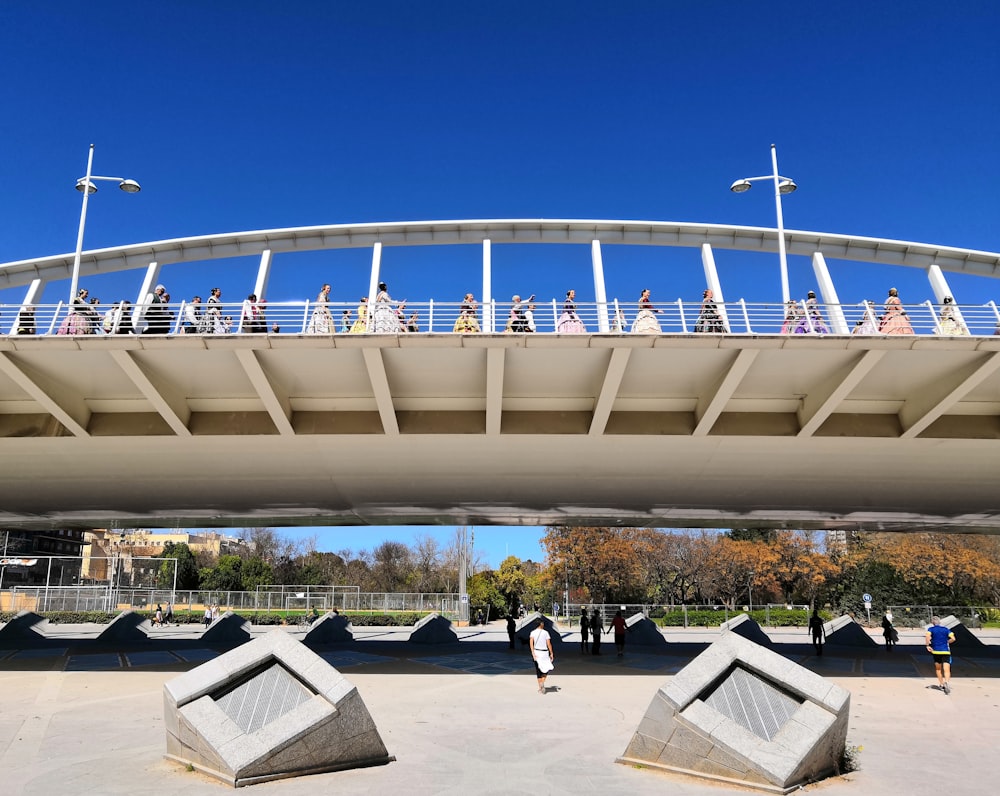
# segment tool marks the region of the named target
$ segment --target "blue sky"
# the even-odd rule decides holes
[[[107,186],[90,202],[85,249],[192,235],[328,223],[461,218],[536,218],[654,219],[775,226],[773,196],[765,185],[739,196],[727,189],[738,178],[770,173],[769,144],[777,143],[781,172],[800,185],[783,203],[786,228],[894,238],[997,251],[1000,151],[997,147],[1000,7],[996,2],[815,3],[675,2],[297,2],[179,0],[157,4],[8,1],[0,5],[0,56],[4,192],[0,262],[73,251],[81,205],[73,183],[85,173],[88,144],[96,144],[95,173],[136,178],[144,191],[130,198]],[[494,246],[494,295],[529,291],[550,299],[575,286],[581,301],[594,300],[588,249],[546,246],[543,253]],[[395,298],[459,300],[466,290],[481,291],[478,250],[385,250],[383,270]],[[704,277],[696,250],[669,249],[626,255],[604,252],[609,295],[632,301],[643,286],[661,301],[699,297]],[[323,280],[333,283],[333,300],[353,300],[367,290],[369,250],[309,254],[285,269],[277,259],[267,300],[312,299]],[[883,298],[889,285],[897,285],[905,303],[933,297],[919,270],[834,265],[830,265],[843,302]],[[716,254],[728,300],[776,300],[780,295],[775,256]],[[163,273],[175,300],[220,284],[227,299],[240,300],[252,289],[256,259]],[[995,280],[948,275],[960,304],[1000,300]],[[106,301],[135,296],[140,276],[135,272],[82,283]],[[799,298],[815,286],[807,258],[790,258],[791,293]],[[69,285],[52,284],[42,300],[59,301]],[[0,303],[20,301],[19,291],[0,291]]]

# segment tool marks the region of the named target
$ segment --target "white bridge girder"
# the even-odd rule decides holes
[[[285,335],[0,337],[0,528],[117,527],[369,524],[629,524],[665,527],[754,526],[1000,532],[1000,503],[994,483],[1000,468],[1000,338],[700,335]]]

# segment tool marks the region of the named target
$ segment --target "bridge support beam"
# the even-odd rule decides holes
[[[591,255],[595,289],[595,298],[597,306],[597,312],[598,332],[603,333],[608,333],[610,329],[606,291],[606,286],[600,241],[594,239],[591,243]]]
[[[266,298],[265,297],[271,271],[272,261],[272,253],[270,249],[265,249],[262,253],[255,283],[254,293],[259,300]]]
[[[8,354],[0,352],[0,371],[11,379],[46,411],[53,416],[75,436],[89,438],[89,433],[86,428],[92,413],[81,396],[70,399],[72,392],[39,373],[30,373],[17,364]],[[53,396],[62,396],[60,401]]]
[[[491,436],[499,436],[501,428],[505,358],[505,348],[487,348],[486,399],[486,435]]]
[[[631,352],[631,348],[616,348],[612,350],[600,392],[596,400],[589,433],[592,436],[603,434],[607,425]]]
[[[280,434],[288,436],[293,436],[295,432],[291,422],[292,411],[290,401],[287,395],[279,392],[263,368],[255,352],[249,349],[236,349],[234,353],[257,393]]]
[[[700,399],[696,408],[696,424],[691,436],[705,436],[709,433],[730,400],[759,353],[758,349],[744,349],[739,352],[726,372],[719,381],[717,386],[711,393],[707,393]]]
[[[157,412],[177,435],[188,437],[192,435],[187,425],[191,413],[185,398],[174,390],[168,383],[155,377],[139,364],[130,352],[125,350],[112,350],[110,356],[150,403]]]
[[[362,353],[383,427],[384,433],[388,436],[399,436],[398,420],[396,416],[381,349],[377,348],[363,348]]]
[[[711,245],[704,242],[701,246],[701,254],[707,287],[713,291],[713,298],[726,329],[731,329],[726,308],[724,302],[725,301]]]
[[[809,393],[803,401],[798,413],[800,430],[797,436],[801,438],[812,436],[843,401],[882,358],[885,354],[885,350],[869,350],[848,367],[835,374],[824,383]]]
[[[133,308],[132,317],[132,326],[137,334],[141,332],[144,319],[154,287],[159,277],[161,266],[156,260],[148,265]]]
[[[899,419],[904,431],[900,438],[909,439],[915,438],[967,394],[1000,368],[1000,352],[994,352],[987,357],[960,371],[955,377],[944,382],[945,387],[934,390],[921,391],[905,402],[899,413]]]
[[[491,239],[484,239],[482,255],[482,280],[483,284],[482,291],[483,330],[492,333],[494,329],[492,299],[491,246]]]
[[[822,297],[828,313],[832,331],[836,334],[850,334],[847,323],[834,285],[827,266],[824,255],[820,252],[814,252],[812,258],[812,265]]]
[[[372,324],[375,300],[378,293],[378,286],[380,279],[380,270],[382,247],[382,242],[375,242],[373,248],[367,306],[367,315],[366,324],[369,331],[372,331]]]

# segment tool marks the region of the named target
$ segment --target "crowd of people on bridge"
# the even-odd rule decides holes
[[[242,303],[238,320],[224,311],[221,288],[213,287],[206,302],[197,294],[178,308],[172,307],[170,295],[163,284],[157,285],[137,315],[129,301],[121,300],[102,312],[99,299],[90,296],[86,288],[79,290],[57,330],[57,334],[169,334],[176,331],[186,334],[281,333],[279,322],[268,322],[266,300],[251,292]],[[395,334],[420,332],[418,311],[407,312],[406,301],[393,301],[386,283],[380,281],[374,303],[362,295],[355,310],[343,309],[338,325],[331,310],[331,285],[324,282],[312,306],[311,313],[303,331],[310,334]],[[863,302],[863,313],[851,332],[857,335],[911,335],[915,333],[896,288],[890,288],[881,309],[871,299]],[[780,333],[824,335],[832,331],[814,291],[809,291],[804,301],[786,301]],[[662,310],[653,305],[650,289],[644,288],[637,299],[635,318],[629,326],[624,310],[615,303],[610,324],[611,333],[660,334]],[[520,294],[513,294],[504,330],[510,333],[537,333],[535,294],[523,301]],[[715,301],[713,290],[705,289],[693,332],[724,334],[729,332],[726,316]],[[554,330],[560,334],[583,334],[589,331],[578,311],[575,288],[567,291]],[[969,330],[951,296],[944,296],[936,322],[936,334],[951,336],[969,335]],[[451,331],[460,334],[481,334],[480,307],[473,293],[465,293]],[[21,307],[11,333],[21,335],[36,334],[35,306]],[[1000,334],[999,322],[994,334]]]

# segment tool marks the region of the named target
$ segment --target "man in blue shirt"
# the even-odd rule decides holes
[[[947,627],[940,625],[941,621],[938,616],[934,616],[925,636],[926,650],[932,653],[939,688],[946,694],[950,694],[951,657],[950,644],[955,641],[955,635]]]

